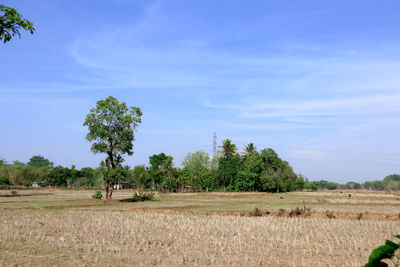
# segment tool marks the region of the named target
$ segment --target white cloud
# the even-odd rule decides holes
[[[372,131],[377,129],[388,128],[389,122],[381,120],[383,116],[396,115],[400,110],[400,61],[393,57],[393,48],[378,47],[372,54],[370,48],[352,47],[351,51],[337,49],[317,44],[291,43],[292,49],[285,47],[276,54],[266,52],[244,53],[230,49],[224,50],[217,46],[213,46],[213,39],[203,35],[194,38],[190,35],[179,34],[165,40],[161,38],[164,34],[163,29],[174,29],[178,32],[187,30],[168,12],[168,1],[155,1],[145,10],[141,19],[134,24],[107,32],[97,33],[85,40],[77,40],[71,45],[70,53],[77,63],[85,67],[96,75],[101,83],[109,84],[115,88],[139,88],[188,97],[196,96],[204,100],[203,104],[207,111],[225,115],[228,127],[247,130],[283,130],[313,128],[335,128],[335,133],[349,134],[353,131],[368,129]]]

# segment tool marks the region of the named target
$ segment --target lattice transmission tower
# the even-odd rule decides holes
[[[216,132],[214,132],[213,135],[213,157],[217,152],[217,139]]]

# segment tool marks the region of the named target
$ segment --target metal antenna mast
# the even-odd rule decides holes
[[[217,141],[216,132],[214,132],[213,135],[213,155],[215,155],[217,151]]]

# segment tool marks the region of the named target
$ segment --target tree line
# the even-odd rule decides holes
[[[207,153],[203,151],[199,151],[187,154],[183,160],[181,168],[174,167],[172,156],[165,155],[164,153],[156,154],[149,157],[149,167],[142,165],[136,166],[133,170],[134,183],[137,187],[153,189],[172,192],[185,191],[207,191],[214,190],[237,191],[254,191],[285,192],[303,189],[304,185],[304,178],[300,175],[296,175],[288,162],[281,159],[274,150],[270,148],[261,150],[259,153],[252,143],[246,146],[243,153],[238,153],[236,145],[231,143],[231,140],[227,139],[223,141],[222,150],[212,157]]]
[[[400,190],[400,174],[392,174],[385,177],[384,179],[380,180],[367,181],[363,183],[359,183],[350,181],[344,184],[339,184],[334,182],[330,182],[326,180],[314,181],[308,181],[306,178],[304,188],[314,191],[318,190],[322,190],[349,189],[353,189],[376,190],[383,190],[392,191],[390,190],[396,191]]]
[[[288,162],[281,159],[273,149],[269,148],[258,152],[252,143],[246,146],[243,153],[238,153],[236,145],[231,143],[230,139],[223,140],[222,150],[212,157],[208,153],[201,151],[187,154],[182,162],[182,167],[174,166],[173,157],[162,153],[149,156],[149,166],[137,165],[132,169],[128,166],[118,166],[112,171],[116,179],[115,183],[125,183],[137,188],[157,190],[171,192],[223,190],[228,191],[254,191],[285,192],[304,189],[304,178],[300,175],[296,175]],[[74,165],[70,168],[60,166],[54,167],[52,162],[41,156],[34,156],[25,164],[18,161],[8,165],[3,159],[0,164],[0,177],[5,177],[11,185],[30,185],[34,182],[43,183],[49,185],[63,187],[86,187],[99,186],[107,175],[107,167],[102,164],[96,169],[88,168],[76,169]]]
[[[42,156],[34,156],[26,163],[15,161],[11,164],[8,164],[4,159],[0,159],[0,186],[5,187],[12,185],[27,186],[31,186],[35,182],[42,186],[49,185],[59,187],[81,188],[84,187],[97,187],[101,186],[103,182],[100,168],[95,169],[88,167],[82,168],[78,171],[73,164],[71,168],[60,166],[54,166],[54,164]]]
[[[212,157],[208,153],[201,151],[187,154],[181,163],[182,167],[175,167],[173,157],[162,153],[150,156],[148,165],[138,165],[133,168],[124,166],[118,170],[118,183],[125,183],[131,187],[143,190],[148,189],[174,192],[209,191],[256,191],[281,192],[306,189],[310,191],[344,189],[387,190],[400,190],[400,175],[396,174],[389,175],[381,180],[367,181],[363,183],[351,182],[340,184],[326,180],[310,181],[302,176],[294,174],[289,165],[284,161],[271,149],[266,149],[256,152],[253,144],[249,144],[242,153],[231,154],[222,150]],[[18,161],[8,164],[5,159],[0,159],[0,189],[9,186],[31,186],[35,181],[38,185],[70,188],[100,188],[104,183],[104,167],[93,168],[89,167],[78,169],[73,165],[70,167],[56,166],[49,160],[41,156],[34,156],[26,163]],[[228,164],[230,156],[237,157],[232,164]],[[232,145],[229,140],[225,140],[225,149]]]

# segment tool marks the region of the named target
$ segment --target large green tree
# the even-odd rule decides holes
[[[20,37],[21,35],[19,30],[21,28],[28,31],[32,34],[34,33],[35,29],[32,22],[26,19],[23,19],[21,15],[13,8],[8,7],[0,4],[0,39],[5,43],[11,40],[13,36],[17,35]]]
[[[132,107],[128,108],[124,102],[120,102],[115,98],[110,96],[104,100],[97,101],[96,108],[92,108],[87,116],[83,125],[88,126],[89,132],[86,137],[88,141],[93,142],[91,149],[93,153],[104,153],[107,155],[105,159],[101,164],[104,169],[104,182],[106,193],[106,199],[111,199],[114,185],[118,182],[119,177],[121,177],[121,171],[124,154],[133,155],[133,149],[134,133],[141,122],[142,111],[137,107]]]
[[[259,182],[260,176],[263,170],[264,170],[263,166],[263,162],[261,158],[259,153],[255,150],[250,153],[248,149],[251,144],[247,146],[245,152],[247,153],[243,157],[239,172],[238,173],[238,177],[235,184],[235,191],[255,191],[259,186]]]
[[[149,157],[150,168],[149,169],[149,176],[152,182],[152,186],[153,188],[158,187],[163,179],[164,174],[162,170],[163,169],[163,165],[167,164],[168,156],[163,153],[159,153],[161,154],[155,154]]]
[[[218,167],[220,175],[220,183],[225,189],[232,190],[234,186],[237,177],[237,173],[239,169],[240,159],[239,155],[236,153],[237,149],[236,145],[231,143],[231,139],[224,139],[222,147],[222,155],[219,159]]]
[[[132,171],[131,169],[131,173],[133,180],[134,185],[138,188],[142,190],[145,188],[149,188],[151,185],[151,180],[149,179],[149,175],[148,171],[144,165],[136,165]]]
[[[183,167],[184,167],[183,171],[184,179],[184,186],[191,186],[197,190],[207,189],[213,186],[210,181],[211,169],[211,165],[210,158],[209,154],[203,151],[195,151],[197,152],[187,154],[182,162]]]
[[[273,149],[269,148],[261,151],[260,155],[264,165],[264,170],[260,177],[260,186],[262,191],[277,192],[285,192],[303,189],[304,185],[304,181],[302,177],[299,177],[294,173],[292,168],[287,161],[283,161]]]
[[[155,154],[149,157],[150,168],[149,169],[149,177],[152,184],[152,188],[156,188],[161,190],[170,192],[171,191],[177,191],[180,178],[181,178],[180,173],[178,169],[174,167],[173,160],[173,156],[168,156],[163,153]]]

